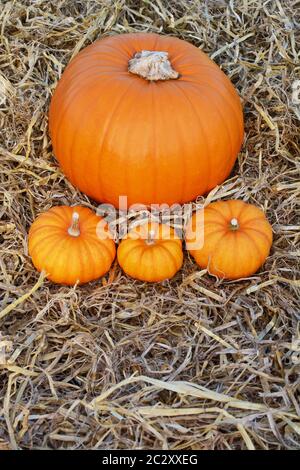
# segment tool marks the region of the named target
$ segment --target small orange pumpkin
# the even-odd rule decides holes
[[[187,248],[201,268],[207,268],[210,273],[221,278],[232,279],[244,278],[253,275],[267,258],[272,244],[272,229],[262,210],[254,206],[238,200],[229,200],[212,203],[194,214],[187,228],[186,235]]]
[[[81,284],[94,280],[104,275],[110,268],[116,253],[115,244],[111,237],[107,223],[90,209],[78,206],[74,207],[58,206],[42,214],[32,223],[29,233],[29,253],[35,266],[38,271],[46,271],[48,278],[55,283],[73,285],[77,282]]]
[[[117,253],[118,262],[125,273],[134,278],[142,281],[157,282],[172,278],[181,267],[183,262],[182,242],[173,229],[167,225],[153,222],[147,222],[133,228],[121,242],[118,248]]]

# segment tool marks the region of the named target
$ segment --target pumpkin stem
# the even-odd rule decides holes
[[[79,214],[76,212],[75,211],[72,215],[72,221],[70,226],[68,229],[68,234],[74,237],[78,237],[80,235],[79,222]]]
[[[155,230],[150,229],[147,234],[146,244],[148,245],[152,245],[155,244]]]
[[[232,218],[230,222],[230,229],[234,231],[239,229],[239,227],[238,220],[236,218]]]
[[[137,52],[131,60],[129,60],[129,65],[128,69],[130,73],[136,74],[150,81],[167,80],[172,79],[176,79],[179,77],[179,73],[173,69],[170,62],[168,58],[168,53],[161,51],[146,51],[144,50],[140,52]]]

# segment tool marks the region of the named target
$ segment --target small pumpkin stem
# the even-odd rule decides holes
[[[236,218],[232,218],[230,222],[230,229],[234,231],[234,230],[238,230],[239,228],[238,220]]]
[[[79,222],[79,214],[76,212],[75,211],[72,215],[72,222],[69,228],[68,229],[68,234],[74,237],[78,237],[80,235]]]
[[[137,52],[131,60],[129,60],[129,65],[128,69],[130,73],[136,74],[150,81],[167,80],[172,79],[176,79],[179,77],[179,73],[173,69],[170,62],[168,58],[168,53],[161,51],[148,51],[144,50],[140,52]]]
[[[146,244],[148,245],[152,245],[155,244],[155,230],[150,229],[147,234]]]

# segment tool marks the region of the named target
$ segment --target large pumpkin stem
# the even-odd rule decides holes
[[[79,222],[79,214],[76,212],[75,211],[72,215],[72,222],[69,228],[68,229],[68,234],[74,237],[78,237],[80,235]]]
[[[179,73],[173,69],[170,62],[168,58],[168,53],[161,51],[146,51],[144,50],[140,52],[137,52],[131,60],[129,60],[129,72],[136,74],[150,81],[176,79],[179,77]]]
[[[238,220],[236,218],[232,218],[229,225],[230,229],[234,231],[239,229],[239,227]]]

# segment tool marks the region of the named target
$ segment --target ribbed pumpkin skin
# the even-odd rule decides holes
[[[104,220],[88,208],[77,206],[78,207],[59,206],[41,214],[33,223],[29,232],[29,253],[35,266],[38,271],[45,270],[50,280],[60,284],[74,285],[77,281],[81,284],[94,280],[104,275],[110,268],[116,253],[115,244],[113,240],[107,236],[108,227],[105,223],[102,230],[98,223]],[[80,235],[75,238],[68,233],[74,211],[79,214]]]
[[[243,140],[243,118],[240,100],[231,82],[216,64],[204,53],[192,45],[177,38],[144,33],[113,35],[97,41],[80,52],[65,69],[52,98],[49,117],[49,124],[54,152],[65,174],[74,185],[95,200],[119,206],[119,195],[128,196],[128,204],[139,203],[147,204],[156,203],[184,203],[192,200],[197,196],[205,193],[226,179],[232,169]],[[141,50],[168,51],[171,66],[181,75],[178,79],[152,82],[128,72],[128,61]]]
[[[151,223],[141,224],[129,232],[119,245],[117,252],[117,256],[119,264],[126,274],[137,280],[152,282],[158,282],[172,278],[181,267],[183,262],[182,242],[171,227],[163,224]],[[149,245],[146,241],[150,231],[151,230],[155,232],[154,244]]]
[[[197,263],[202,268],[208,268],[209,272],[221,278],[232,279],[237,279],[250,276],[255,273],[264,262],[269,254],[272,243],[272,229],[262,210],[254,206],[238,200],[230,200],[211,203],[204,209],[204,218],[199,217],[197,223],[197,216],[195,212],[187,229],[186,235],[187,247]],[[188,244],[201,239],[201,233],[203,233],[203,247],[199,249],[190,249]],[[231,219],[236,219],[239,225],[238,230],[233,230],[229,228]]]

